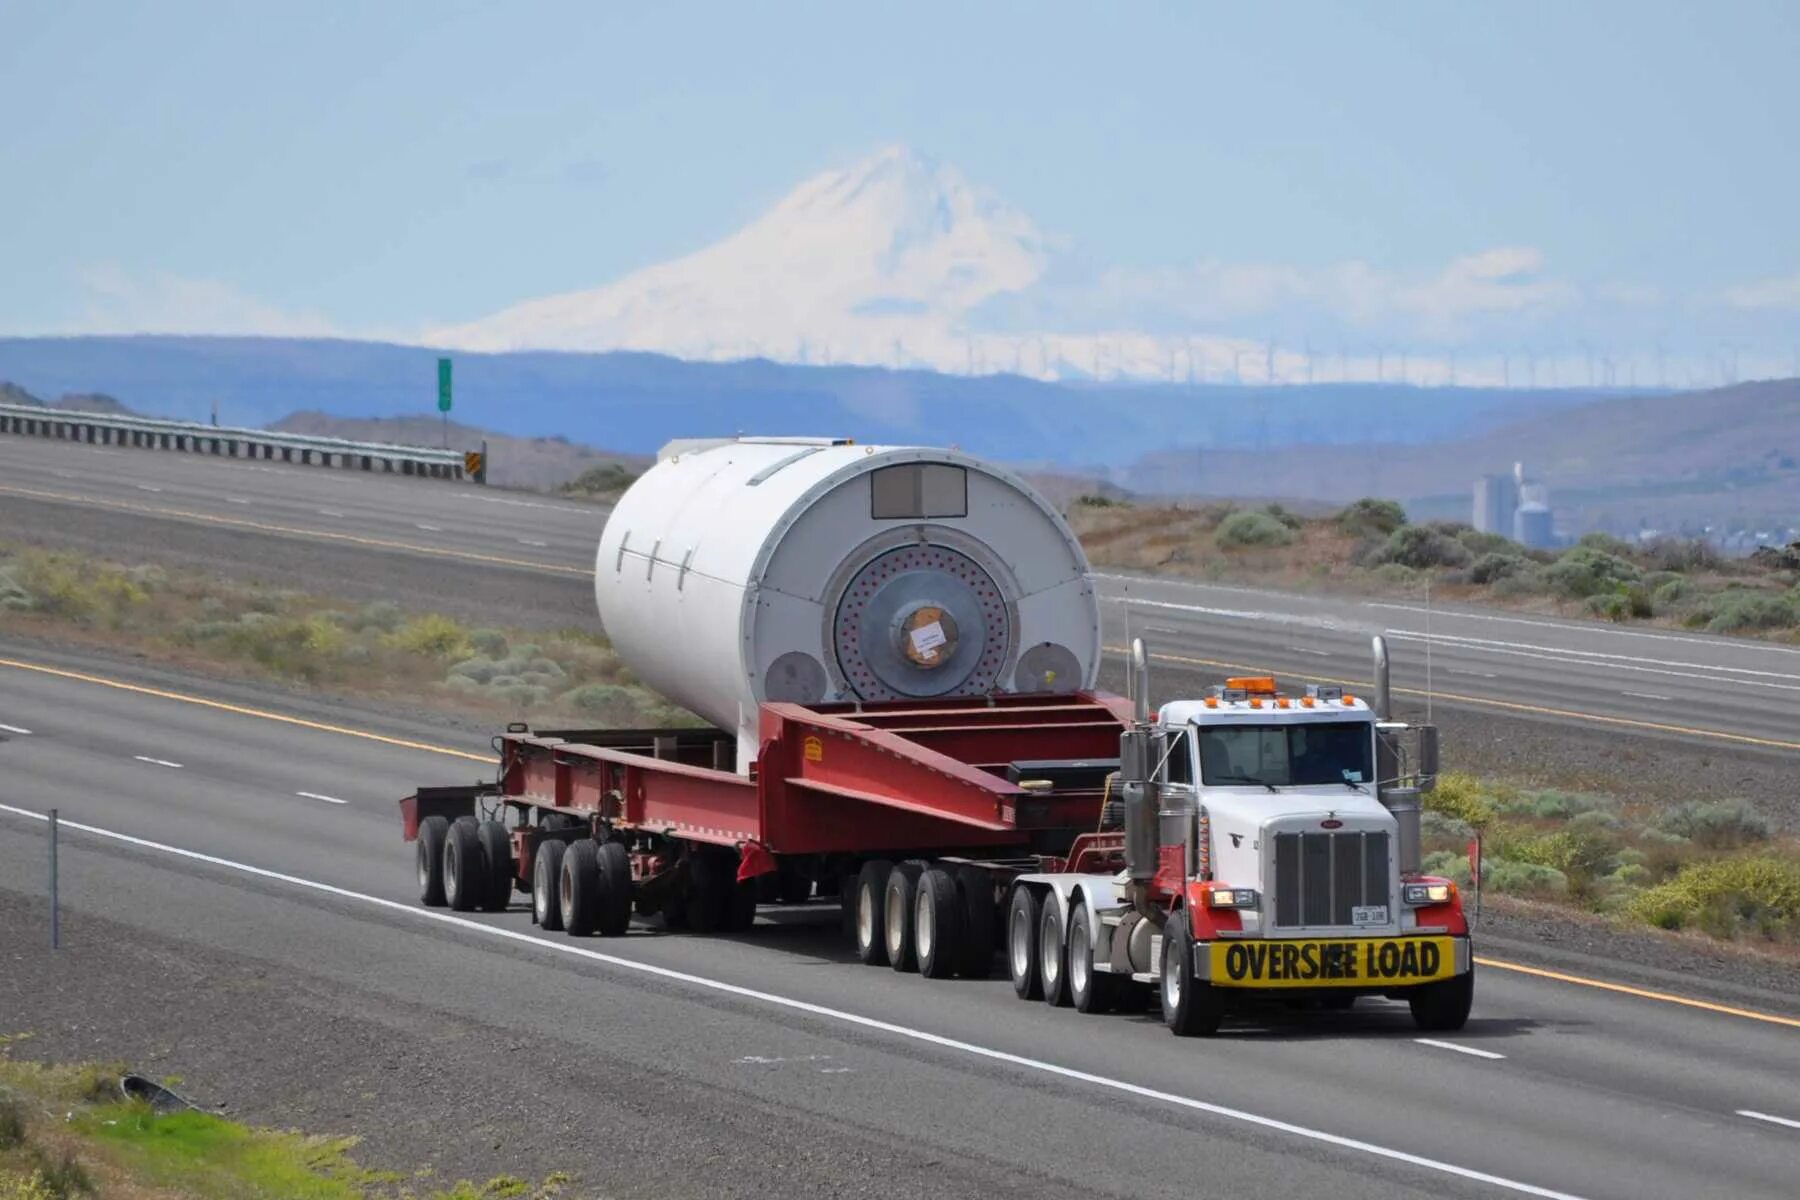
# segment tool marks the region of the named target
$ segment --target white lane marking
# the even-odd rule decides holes
[[[352,890],[73,821],[60,820],[59,827],[321,893],[448,926],[687,985],[791,1010],[1055,1077],[1206,1114],[1548,1200],[1584,1200],[1578,1196],[1377,1144],[984,1046],[879,1019],[594,950],[569,940],[552,941],[511,929],[358,892]],[[47,815],[0,802],[0,811],[45,822]]]
[[[1800,1120],[1781,1117],[1752,1110],[1736,1110],[1736,1114],[1748,1118],[1772,1123],[1800,1130]]]
[[[1461,1045],[1451,1042],[1425,1038],[1414,1038],[1415,1043],[1427,1046],[1456,1052],[1480,1058],[1492,1060],[1499,1060],[1506,1058],[1504,1054]]]
[[[343,512],[331,509],[321,508],[317,510],[319,515],[323,515],[335,518],[341,518],[345,516]]]
[[[62,470],[52,470],[53,476],[65,479],[71,479],[75,478],[74,473]]]
[[[1106,602],[1132,609],[1148,608],[1259,622],[1298,625],[1314,628],[1355,631],[1355,627],[1333,619],[1295,614],[1232,609],[1123,597],[1101,597]]]
[[[8,732],[20,735],[30,735],[32,731],[24,728],[6,724],[0,724],[0,731]]]
[[[147,484],[140,483],[135,486],[140,490],[151,492],[159,493],[163,491],[163,487]]]
[[[1625,691],[1621,694],[1628,697],[1640,698],[1655,701],[1671,701],[1673,698],[1667,695],[1641,692]]]
[[[1535,647],[1403,630],[1390,629],[1383,632],[1391,640],[1439,645],[1444,648],[1500,656],[1530,659],[1579,666],[1590,666],[1611,671],[1640,673],[1773,690],[1800,691],[1800,675],[1730,667],[1710,667],[1705,664],[1671,663],[1649,666],[1632,664],[1661,662],[1656,660],[1543,647]],[[1713,670],[1797,681],[1790,683],[1778,683],[1759,679],[1700,673]],[[1676,670],[1675,667],[1694,667],[1700,670]]]
[[[1291,646],[1287,648],[1293,652],[1306,654],[1318,657],[1328,658],[1333,656],[1331,652],[1327,651],[1304,647],[1296,646]]]
[[[172,769],[182,769],[182,764],[150,757],[139,755],[133,755],[135,760],[150,764]]]
[[[415,523],[415,527],[421,530],[434,532],[441,531],[441,527],[424,523]]]
[[[525,538],[517,538],[516,541],[524,545],[540,548],[546,548],[548,544],[545,541]]]
[[[251,499],[243,497],[229,496],[224,497],[228,503],[243,505],[249,505],[253,503]]]
[[[571,513],[583,513],[594,507],[574,502],[557,505],[497,497],[464,495],[455,498],[486,503],[533,509],[541,509]]]
[[[338,805],[347,805],[348,801],[336,797],[305,791],[300,791],[295,794],[300,797],[317,800]]]
[[[1376,602],[1367,602],[1364,607],[1433,615],[1436,619],[1474,620],[1525,625],[1582,633],[1646,639],[1668,643],[1700,645],[1715,649],[1754,649],[1757,653],[1772,652],[1800,656],[1800,650],[1755,642],[1742,643],[1723,636],[1708,638],[1622,629],[1607,625],[1558,622],[1444,609],[1429,609],[1424,606]]]
[[[1486,679],[1492,680],[1498,678],[1497,674],[1489,672],[1471,671],[1453,668],[1449,668],[1448,673],[1452,675]]]

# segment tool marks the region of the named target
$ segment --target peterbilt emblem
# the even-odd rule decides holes
[[[1240,847],[1242,835],[1238,833],[1230,833],[1229,835],[1234,848]]]
[[[1337,829],[1342,827],[1343,821],[1333,818],[1328,818],[1320,822],[1321,828],[1328,829]]]

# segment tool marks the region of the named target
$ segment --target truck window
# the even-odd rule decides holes
[[[1325,722],[1284,725],[1223,725],[1203,728],[1198,732],[1203,781],[1210,785],[1304,786],[1351,783],[1366,784],[1373,780],[1370,726],[1361,722]]]
[[[1188,738],[1188,730],[1183,729],[1171,733],[1167,747],[1167,755],[1164,768],[1164,782],[1171,785],[1188,786],[1193,784],[1192,763],[1192,748]]]

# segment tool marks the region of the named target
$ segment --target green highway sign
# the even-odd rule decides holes
[[[441,412],[448,413],[452,408],[452,364],[450,358],[438,358],[438,407]]]

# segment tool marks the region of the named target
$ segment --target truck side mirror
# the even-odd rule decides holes
[[[1418,748],[1419,756],[1418,773],[1422,790],[1429,791],[1435,788],[1440,762],[1438,728],[1432,725],[1418,726]]]

